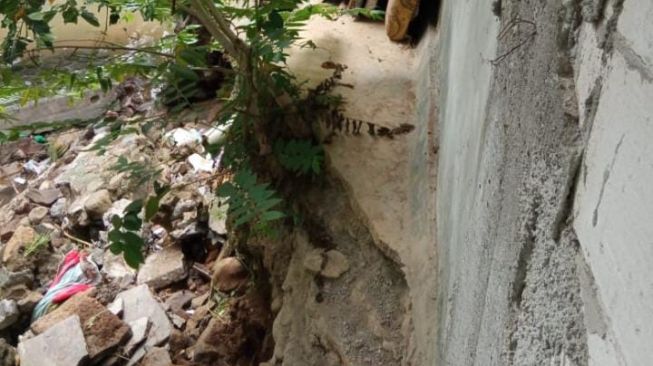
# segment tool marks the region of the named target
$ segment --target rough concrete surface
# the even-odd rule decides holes
[[[652,105],[650,23],[653,7],[649,1],[502,1],[500,17],[495,17],[485,1],[445,2],[441,27],[440,153],[437,200],[439,279],[438,365],[647,365],[653,359],[651,315],[651,246],[649,181],[653,175],[650,150]]]

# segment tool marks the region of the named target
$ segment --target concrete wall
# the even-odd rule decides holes
[[[650,365],[653,361],[653,244],[653,127],[653,21],[653,2],[646,0],[629,0],[623,2],[623,9],[615,11],[610,5],[603,11],[616,22],[616,28],[603,35],[603,22],[598,26],[588,23],[582,25],[577,62],[578,98],[581,102],[588,101],[591,108],[581,116],[581,122],[591,128],[586,148],[580,180],[575,198],[574,225],[584,255],[593,275],[598,315],[588,322],[590,365]],[[601,49],[599,43],[604,40],[612,44],[612,53]]]
[[[487,0],[444,1],[441,22],[441,54],[435,62],[440,65],[440,152],[437,199],[438,261],[438,365],[649,365],[653,360],[653,225],[652,151],[653,131],[653,42],[653,3],[647,0],[603,1],[501,1],[501,15],[495,17]]]

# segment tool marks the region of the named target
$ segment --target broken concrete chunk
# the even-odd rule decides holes
[[[4,329],[12,325],[17,321],[20,314],[16,301],[12,300],[4,299],[0,301],[0,330]]]
[[[118,255],[114,254],[107,250],[104,254],[104,263],[103,267],[101,271],[109,278],[121,282],[126,278],[130,278],[133,280],[136,274],[135,270],[127,265],[122,255]]]
[[[116,349],[121,344],[129,337],[130,330],[128,325],[110,312],[100,302],[84,293],[74,296],[65,302],[58,308],[50,313],[41,318],[31,325],[31,329],[37,334],[43,333],[61,321],[73,315],[77,315],[81,322],[83,331],[88,347],[88,354],[91,359],[97,359]]]
[[[127,322],[131,322],[143,317],[148,317],[152,324],[148,337],[145,343],[148,346],[156,346],[161,344],[167,340],[172,330],[170,322],[165,312],[158,301],[155,299],[147,285],[140,285],[118,294],[117,297],[124,301],[123,319]]]
[[[112,303],[107,306],[107,309],[113,314],[119,317],[122,315],[124,307],[124,303],[122,299],[118,298],[117,297]]]
[[[40,190],[31,188],[26,192],[26,197],[31,201],[37,204],[47,206],[51,205],[62,196],[61,191],[56,188],[46,189]]]
[[[172,366],[172,362],[169,354],[167,350],[163,348],[159,347],[152,347],[147,353],[141,363],[141,366]]]
[[[87,196],[84,202],[84,208],[89,217],[96,219],[100,219],[111,207],[113,202],[112,202],[110,193],[107,189],[102,189]]]
[[[145,340],[151,324],[149,319],[147,317],[143,317],[127,323],[131,330],[132,335],[130,339],[126,345],[125,344],[124,353],[127,355],[131,355],[138,346]]]
[[[42,334],[18,344],[18,351],[21,362],[21,366],[79,366],[88,356],[86,345],[79,316],[73,315],[57,323]]]
[[[185,278],[187,273],[186,263],[182,251],[176,247],[168,247],[147,257],[144,264],[139,271],[137,279],[137,284],[146,284],[155,289],[162,288]]]
[[[325,277],[334,279],[340,277],[341,275],[349,270],[350,266],[349,262],[345,255],[338,251],[334,250],[331,250],[325,253],[326,264],[320,273]]]
[[[28,215],[29,221],[33,224],[37,224],[39,223],[48,215],[49,211],[47,207],[41,206],[37,206],[30,211]]]

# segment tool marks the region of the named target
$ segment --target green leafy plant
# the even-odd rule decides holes
[[[26,245],[24,253],[24,256],[27,257],[31,256],[37,253],[47,246],[50,241],[50,234],[37,234],[33,241]]]
[[[143,224],[142,215],[146,221],[151,221],[159,210],[159,205],[162,198],[169,192],[170,188],[166,186],[161,186],[155,180],[154,185],[155,195],[151,196],[145,200],[134,200],[124,209],[123,216],[115,215],[111,218],[112,230],[108,232],[109,247],[112,253],[116,255],[122,253],[126,263],[130,266],[137,269],[144,260],[143,251],[145,243],[140,233]]]
[[[294,139],[289,141],[279,140],[275,143],[275,151],[282,166],[286,169],[293,172],[306,175],[310,174],[317,175],[321,173],[324,160],[324,150],[322,146],[313,144],[310,140],[302,140]]]
[[[228,215],[233,221],[234,227],[237,228],[247,223],[251,224],[255,232],[262,232],[264,233],[269,231],[269,223],[282,218],[286,215],[281,211],[273,209],[281,203],[282,199],[276,197],[276,192],[270,188],[268,183],[257,183],[257,175],[248,170],[244,170],[237,173],[232,182],[227,182],[220,186],[217,192],[218,196],[228,198],[227,203],[229,206]]]

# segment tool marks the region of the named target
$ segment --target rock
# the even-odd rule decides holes
[[[160,345],[166,341],[170,335],[172,327],[168,318],[165,312],[158,301],[153,296],[147,285],[140,285],[118,294],[117,297],[124,301],[123,319],[127,322],[131,322],[144,317],[148,317],[152,324],[145,345],[150,346],[155,346]]]
[[[99,302],[85,293],[74,295],[55,310],[41,318],[31,325],[32,331],[37,334],[43,333],[56,324],[72,315],[77,315],[81,322],[84,335],[88,348],[88,354],[91,359],[96,359],[101,357],[114,350],[128,338],[130,330],[129,326],[109,311]]]
[[[7,299],[0,300],[0,330],[7,328],[14,324],[18,319],[20,314],[18,308],[16,301]]]
[[[135,349],[145,340],[151,325],[150,321],[147,317],[143,317],[127,323],[131,330],[132,335],[129,341],[124,348],[124,353],[127,355],[132,355]]]
[[[50,210],[46,207],[42,206],[37,206],[31,210],[28,216],[29,219],[32,224],[37,224],[41,222],[48,214]]]
[[[122,315],[124,308],[124,302],[121,298],[117,298],[111,303],[107,306],[107,309],[113,314],[119,317]]]
[[[211,203],[209,210],[209,221],[208,225],[211,230],[220,235],[227,235],[226,223],[228,207],[229,207],[224,201],[224,200],[216,196]]]
[[[28,287],[23,284],[20,284],[6,289],[2,291],[2,297],[7,300],[11,300],[16,301],[17,306],[20,313],[26,314],[30,314],[38,302],[42,299],[43,295],[41,293],[29,290]]]
[[[171,314],[170,317],[173,324],[176,328],[181,329],[182,329],[186,322],[186,319],[185,319],[180,316],[176,314]]]
[[[24,314],[31,314],[38,303],[44,297],[41,293],[34,291],[29,291],[26,295],[19,299],[17,302],[18,307],[20,312]]]
[[[125,282],[133,280],[136,275],[136,271],[125,263],[124,259],[122,255],[116,255],[107,250],[104,254],[104,264],[101,272],[105,274],[107,278],[120,282]]]
[[[120,199],[120,200],[113,202],[110,208],[106,212],[103,216],[103,221],[104,225],[108,228],[112,227],[111,221],[112,217],[116,215],[120,217],[124,217],[124,211],[128,205],[133,201],[125,199]]]
[[[17,356],[16,350],[12,346],[8,344],[4,338],[0,338],[0,365],[5,366],[16,366]]]
[[[167,299],[165,303],[169,307],[171,311],[175,313],[180,312],[190,304],[193,299],[193,293],[187,290],[183,290],[175,293]]]
[[[161,288],[181,280],[186,277],[187,269],[182,251],[176,247],[167,247],[160,251],[154,253],[147,257],[144,263],[138,273],[137,284],[146,284],[155,289]]]
[[[22,216],[16,216],[10,221],[4,225],[0,228],[0,239],[1,241],[5,241],[9,240],[14,233],[17,228],[19,227],[21,222],[24,217]]]
[[[309,271],[316,274],[321,272],[324,261],[324,249],[312,249],[306,256],[303,263],[304,267]]]
[[[21,366],[77,366],[82,364],[89,356],[86,345],[80,319],[78,315],[73,315],[55,324],[45,332],[35,337],[19,343],[18,348]]]
[[[159,347],[153,347],[148,351],[140,365],[143,366],[172,366],[172,362],[168,351],[163,348]]]
[[[63,219],[66,215],[66,210],[67,204],[68,202],[66,198],[62,197],[57,200],[50,208],[50,209],[49,213],[51,217],[59,220]]]
[[[207,292],[199,296],[192,299],[191,303],[191,307],[192,309],[196,309],[205,304],[207,301],[209,297],[210,293],[210,291]]]
[[[333,279],[340,277],[341,275],[349,270],[350,266],[349,262],[345,255],[338,251],[334,250],[330,250],[325,253],[326,264],[320,273],[325,277]]]
[[[27,269],[18,272],[14,272],[7,270],[4,266],[0,266],[0,290],[4,290],[11,287],[18,285],[30,285],[33,281],[33,274],[31,270]],[[0,298],[4,298],[4,292],[0,292]]]
[[[101,219],[104,214],[111,208],[112,204],[111,196],[109,190],[103,189],[88,195],[84,201],[84,208],[89,217],[95,219]]]
[[[185,212],[196,211],[197,209],[197,201],[193,199],[183,199],[178,201],[174,208],[171,218],[175,220],[182,218],[182,217]]]
[[[45,206],[50,206],[63,195],[60,190],[56,188],[47,189],[41,190],[31,188],[26,192],[26,197],[31,201],[37,204]]]
[[[26,198],[22,197],[18,197],[20,198],[17,198],[13,209],[16,214],[20,215],[27,214],[30,210],[31,206],[30,201]]]
[[[234,257],[228,257],[216,262],[213,268],[213,279],[214,285],[220,292],[230,292],[248,283],[249,275],[246,269],[238,259]]]
[[[11,238],[7,243],[4,248],[2,256],[2,261],[3,263],[9,271],[14,271],[27,265],[30,264],[23,255],[24,248],[35,240],[37,234],[31,227],[25,226],[20,226],[15,231]]]

